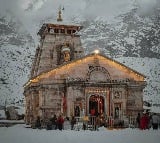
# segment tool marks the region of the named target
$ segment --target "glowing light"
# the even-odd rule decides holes
[[[95,55],[96,54],[100,53],[100,51],[98,50],[94,50]]]
[[[25,87],[31,84],[31,83],[35,83],[40,81],[42,79],[48,78],[50,76],[55,76],[57,74],[68,74],[70,71],[69,70],[74,67],[75,67],[79,64],[84,62],[84,63],[88,62],[88,63],[93,60],[93,54],[92,56],[88,56],[82,59],[79,59],[65,65],[60,66],[55,69],[52,70],[48,72],[44,72],[36,77],[32,79],[25,84]],[[100,55],[96,55],[99,60],[104,62],[108,65],[116,68],[117,69],[118,69],[127,73],[136,80],[142,80],[143,82],[144,78],[142,75],[140,75],[134,71],[133,71],[130,69],[112,60],[107,58]],[[99,53],[99,50],[95,50],[94,53],[97,54]],[[95,89],[95,92],[108,92],[106,91],[96,91]],[[89,92],[94,92],[90,90]]]

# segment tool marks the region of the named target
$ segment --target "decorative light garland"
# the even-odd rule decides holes
[[[116,67],[120,67],[120,69],[129,71],[134,78],[138,80],[144,81],[144,76],[141,75],[129,68],[124,65],[121,65],[121,63],[119,63],[113,60],[96,53],[97,54],[86,55],[88,56],[84,57],[81,59],[74,60],[64,65],[61,65],[55,69],[52,70],[48,72],[44,72],[39,75],[25,84],[25,87],[32,83],[40,82],[38,81],[41,79],[46,78],[53,74],[56,74],[58,70],[58,74],[59,73],[62,71],[64,72],[65,70],[65,74],[68,74],[68,70],[73,67],[84,61],[85,63],[91,61],[93,61],[93,59],[96,55],[96,58],[98,58],[103,61],[104,61],[110,65]],[[67,71],[66,69],[67,67]]]

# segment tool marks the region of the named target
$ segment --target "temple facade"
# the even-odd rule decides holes
[[[68,25],[62,23],[61,13],[59,11],[59,18],[57,19],[58,23],[54,24],[49,23],[43,24],[38,33],[40,37],[40,44],[37,48],[34,61],[32,66],[31,77],[25,85],[24,88],[24,94],[26,102],[25,122],[30,125],[38,116],[42,119],[51,118],[54,114],[58,115],[63,113],[63,116],[75,116],[79,117],[102,114],[109,117],[110,116],[116,119],[122,119],[128,116],[134,116],[143,111],[143,89],[146,87],[145,76],[138,72],[96,51],[89,55],[85,55],[78,32],[82,29],[82,26],[76,25]]]

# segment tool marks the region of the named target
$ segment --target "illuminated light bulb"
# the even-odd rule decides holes
[[[99,53],[99,50],[94,50],[94,53],[97,54]]]

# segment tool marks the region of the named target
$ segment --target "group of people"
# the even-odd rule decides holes
[[[49,119],[46,123],[46,129],[49,130],[54,130],[58,129],[61,130],[65,129],[69,129],[73,130],[74,128],[75,123],[76,125],[76,120],[74,116],[73,115],[70,121],[69,118],[70,117],[63,118],[62,114],[61,116],[60,114],[58,117],[55,115]],[[41,121],[39,116],[38,116],[35,123],[35,128],[40,128],[38,129],[42,128],[42,122],[44,121]]]
[[[76,123],[76,119],[73,115],[70,120],[69,117],[63,118],[62,114],[61,116],[60,114],[58,117],[55,115],[47,121],[45,125],[47,130],[57,130],[55,129],[63,130],[67,130],[69,129],[74,130],[74,128]],[[139,112],[136,119],[136,125],[139,129],[143,130],[153,128],[153,130],[157,130],[160,125],[160,117],[155,113],[151,115],[150,116],[149,112],[145,112],[141,115]],[[95,121],[93,121],[95,124],[95,129],[96,129],[101,126],[105,126],[105,122],[102,121],[106,121],[99,116],[96,116]],[[35,123],[35,128],[42,128],[43,121],[41,121],[39,116],[38,116]],[[87,121],[88,123],[88,120]]]
[[[142,116],[141,116],[139,112],[136,119],[136,120],[138,128],[143,129],[141,130],[150,129],[152,126],[153,130],[157,130],[160,123],[160,118],[155,112],[153,115],[149,115],[149,112],[144,112]]]

